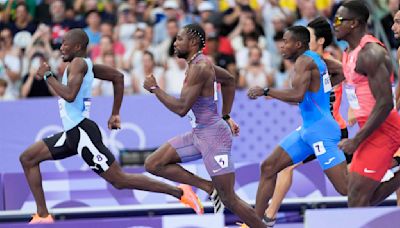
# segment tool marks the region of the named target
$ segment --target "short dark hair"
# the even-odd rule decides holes
[[[355,17],[358,20],[364,24],[365,24],[368,22],[369,14],[369,10],[367,6],[364,2],[364,0],[348,0],[343,3],[342,6],[348,9]]]
[[[307,26],[313,29],[316,37],[317,39],[322,38],[324,38],[325,41],[323,45],[323,48],[325,48],[331,44],[333,39],[333,36],[331,26],[326,18],[322,17],[317,17],[317,18],[311,21]]]
[[[87,35],[82,29],[77,28],[70,30],[68,33],[74,44],[80,44],[82,49],[86,49],[89,42],[89,39]]]
[[[300,41],[305,47],[308,47],[309,46],[310,38],[310,34],[307,28],[303,26],[292,26],[287,29],[292,35],[293,37],[296,41]]]
[[[205,46],[206,37],[204,29],[198,24],[196,23],[192,24],[185,25],[184,28],[188,35],[190,39],[198,39],[199,41],[199,48],[200,50],[204,48]]]

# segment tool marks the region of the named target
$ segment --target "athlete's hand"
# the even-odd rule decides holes
[[[238,136],[240,131],[239,125],[231,118],[230,118],[227,120],[226,121],[228,124],[230,128],[232,133],[234,136]]]
[[[255,99],[259,97],[264,95],[264,89],[262,87],[256,86],[254,87],[253,87],[248,90],[248,94],[247,94],[250,99]]]
[[[348,110],[348,126],[352,126],[356,124],[357,121],[353,111],[350,107]]]
[[[143,86],[144,88],[150,92],[152,92],[153,89],[158,86],[155,78],[153,74],[151,74],[147,76],[146,75],[145,80]]]
[[[115,129],[119,129],[121,128],[121,124],[120,117],[119,115],[112,115],[109,120],[108,123],[108,127],[110,130]]]
[[[343,139],[339,142],[338,147],[342,150],[347,154],[352,155],[356,150],[358,148],[359,144],[355,139]]]
[[[36,73],[36,79],[41,80],[43,79],[44,75],[44,73],[51,70],[50,66],[46,63],[48,62],[43,62],[40,66]]]

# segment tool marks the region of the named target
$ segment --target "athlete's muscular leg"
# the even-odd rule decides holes
[[[37,207],[37,214],[41,217],[45,217],[49,215],[48,210],[46,205],[44,193],[42,185],[42,178],[39,164],[43,161],[48,160],[52,160],[52,156],[46,144],[42,141],[39,141],[32,145],[20,155],[20,161],[24,171],[27,180],[31,191],[34,197]]]
[[[344,196],[348,195],[348,178],[347,165],[346,161],[343,161],[343,162],[335,166],[325,170],[324,171],[326,175],[329,179],[338,193]]]
[[[101,178],[102,177],[111,184],[117,189],[135,189],[154,192],[165,193],[180,199],[183,193],[181,189],[153,179],[146,176],[142,174],[131,174],[123,172],[118,163],[115,160],[111,165],[108,170],[100,174]]]
[[[399,198],[400,176],[400,172],[396,172],[393,178],[386,182],[382,183],[380,183],[376,190],[374,192],[371,198],[371,205],[377,205],[387,198],[391,194],[396,191],[397,199],[397,203],[399,203]]]
[[[256,228],[267,227],[262,221],[255,213],[254,209],[249,205],[237,196],[234,191],[235,175],[234,173],[230,173],[226,174],[212,177],[212,181],[219,194],[224,205],[241,219],[245,223],[252,228]]]
[[[176,163],[181,163],[181,160],[175,149],[168,142],[159,148],[146,159],[145,163],[145,167],[147,171],[155,175],[163,177],[170,180],[194,186],[203,190],[209,194],[212,192],[213,188],[212,182],[201,178],[191,173],[183,168]]]
[[[279,210],[280,207],[285,196],[289,190],[292,184],[293,174],[294,169],[299,166],[297,165],[293,165],[286,168],[280,172],[278,173],[276,185],[273,194],[270,205],[268,207],[265,212],[268,218],[274,219]]]
[[[274,150],[272,154],[262,163],[261,168],[261,175],[256,198],[256,212],[259,217],[263,217],[269,201],[273,195],[276,183],[277,175],[280,171],[291,165],[292,165],[292,160],[282,147],[278,146]]]
[[[348,197],[348,206],[351,207],[363,207],[370,206],[372,202],[371,203],[371,199],[373,195],[380,183],[380,182],[374,180],[367,177],[365,177],[361,175],[356,172],[350,172],[348,178],[349,176],[348,182],[349,180]]]

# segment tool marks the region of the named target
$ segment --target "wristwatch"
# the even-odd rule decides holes
[[[263,89],[263,94],[264,96],[268,96],[268,93],[270,89],[267,87]]]
[[[225,114],[227,115],[223,115],[222,118],[222,119],[226,121],[230,119],[231,118],[229,114]]]
[[[54,73],[50,71],[46,71],[44,74],[44,78],[45,82],[49,77],[55,77]]]

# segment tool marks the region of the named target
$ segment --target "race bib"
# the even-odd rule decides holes
[[[84,98],[84,108],[83,113],[82,113],[85,118],[89,118],[90,116],[91,99],[92,98]]]
[[[323,83],[324,93],[330,92],[332,90],[332,86],[329,74],[328,73],[327,71],[323,76]]]
[[[58,100],[59,110],[60,116],[61,118],[65,118],[67,115],[65,107],[65,100],[61,98],[59,99]]]
[[[196,118],[192,110],[190,109],[187,114],[186,116],[187,116],[190,121],[190,123],[193,129],[194,128],[197,126],[196,119]]]
[[[345,84],[345,89],[349,104],[352,109],[356,110],[360,109],[360,107],[358,99],[355,92],[355,87],[350,85]]]
[[[218,85],[216,81],[214,81],[214,101],[217,101],[218,99]]]
[[[394,106],[396,109],[396,88],[394,84],[392,86],[392,90],[393,100]]]

